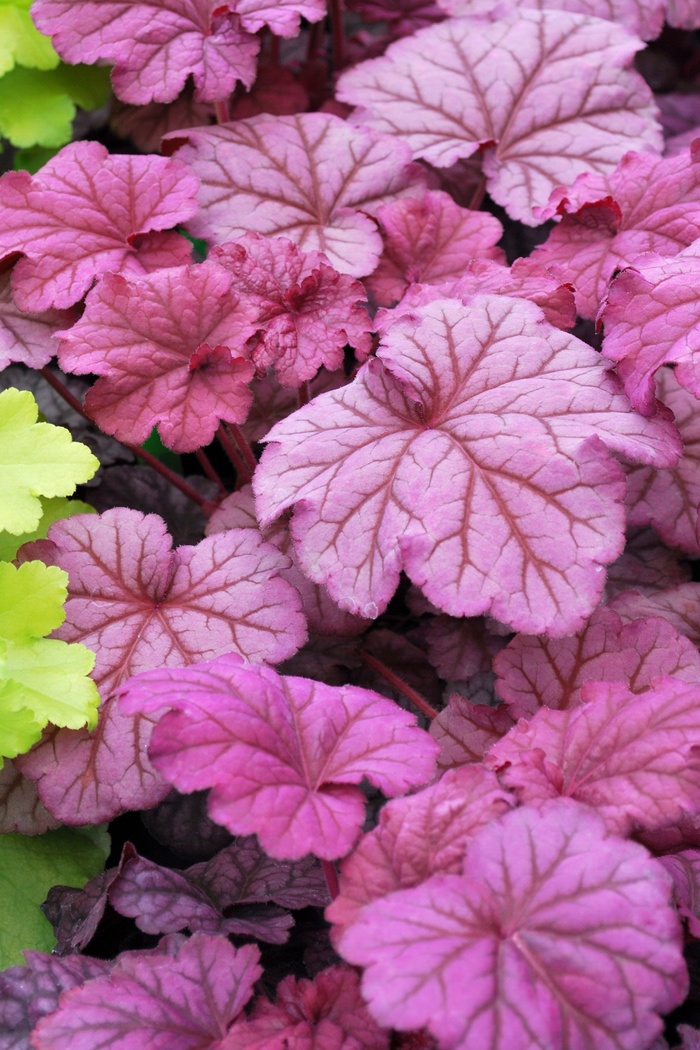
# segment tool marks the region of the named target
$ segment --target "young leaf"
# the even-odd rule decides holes
[[[0,7],[0,76],[4,75],[17,64],[34,69],[47,70],[53,69],[59,64],[59,58],[48,39],[36,29],[29,12],[31,0],[5,0]]]
[[[619,27],[596,18],[559,11],[519,9],[517,13],[491,23],[464,18],[429,27],[392,45],[384,56],[361,63],[341,76],[336,97],[361,108],[353,119],[376,130],[395,135],[409,143],[415,157],[445,168],[483,148],[488,191],[512,218],[537,226],[531,209],[544,204],[557,185],[569,185],[584,171],[610,172],[627,150],[661,150],[662,139],[650,90],[629,64],[641,43]]]
[[[72,441],[70,433],[64,428],[37,422],[39,408],[30,392],[11,388],[0,393],[0,483],[4,495],[0,515],[0,528],[16,535],[30,532],[38,528],[43,512],[40,497],[69,496],[76,486],[89,480],[99,467],[99,463],[86,446]]]
[[[309,852],[330,861],[350,851],[364,819],[364,795],[356,786],[364,777],[389,796],[398,795],[432,777],[437,746],[415,723],[415,718],[379,694],[353,686],[333,687],[307,679],[278,675],[270,668],[245,665],[234,653],[178,672],[153,671],[130,680],[119,689],[121,708],[128,713],[160,711],[165,706],[175,709],[159,722],[150,750],[151,762],[181,791],[212,787],[209,806],[211,817],[236,834],[257,834],[263,848],[273,858],[296,860]]]
[[[482,829],[470,844],[463,875],[437,875],[415,888],[399,891],[368,905],[340,938],[340,952],[349,962],[367,967],[361,987],[371,1013],[380,1024],[409,1031],[426,1025],[442,1046],[462,1050],[485,1046],[492,1050],[530,1050],[534,1046],[594,1046],[598,1050],[636,1050],[650,1044],[663,1028],[659,1016],[684,999],[687,983],[678,918],[670,903],[668,874],[638,845],[607,834],[600,820],[589,809],[563,800],[538,810],[523,807]]]
[[[315,582],[324,584],[341,607],[372,618],[384,609],[396,588],[402,567],[435,606],[455,616],[479,615],[487,610],[518,631],[564,635],[579,628],[599,601],[604,581],[602,566],[613,561],[622,549],[621,472],[602,443],[632,459],[674,466],[679,448],[672,426],[660,416],[646,421],[632,414],[615,381],[592,348],[548,325],[535,305],[507,297],[481,296],[465,308],[455,300],[438,300],[391,326],[377,355],[348,387],[320,397],[273,428],[253,482],[262,528],[293,504],[298,505],[290,528],[301,569]]]

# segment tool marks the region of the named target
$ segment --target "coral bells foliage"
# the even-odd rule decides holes
[[[101,0],[34,0],[33,19],[66,64],[109,65],[117,101],[109,139],[72,142],[33,173],[16,169],[0,177],[0,370],[0,475],[5,483],[0,518],[0,907],[17,922],[0,936],[0,1050],[581,1050],[674,1050],[699,1045],[697,969],[683,959],[700,932],[700,613],[700,245],[700,0],[346,0]],[[80,886],[65,867],[65,841],[101,840],[108,821],[116,839],[107,868]]]

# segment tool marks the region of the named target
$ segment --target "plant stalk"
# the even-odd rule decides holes
[[[381,675],[384,679],[398,690],[422,713],[430,719],[436,718],[438,712],[406,682],[376,657],[362,650],[360,657],[363,662]]]

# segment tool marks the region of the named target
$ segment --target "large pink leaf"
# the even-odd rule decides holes
[[[493,217],[485,213],[460,208],[447,193],[430,190],[423,199],[407,198],[382,206],[377,210],[384,241],[384,250],[376,270],[364,282],[379,306],[390,306],[401,297],[409,283],[438,284],[463,273],[466,265],[474,258],[490,259],[503,263],[504,255],[501,249],[495,247],[503,232],[501,224]]]
[[[496,658],[493,665],[498,675],[496,686],[499,696],[508,703],[513,718],[529,718],[542,706],[557,709],[574,708],[581,700],[581,687],[586,681],[596,680],[625,682],[632,693],[644,692],[658,676],[669,675],[686,682],[700,683],[700,654],[688,639],[677,633],[668,621],[658,618],[638,620],[624,626],[620,616],[609,608],[602,607],[596,610],[582,631],[570,638],[556,639],[518,634]]]
[[[210,811],[212,818],[236,834],[256,834],[268,855],[282,859],[297,859],[309,852],[329,860],[347,854],[356,840],[364,818],[364,795],[356,786],[364,777],[389,796],[399,795],[433,776],[437,746],[415,723],[415,718],[379,694],[353,686],[333,687],[309,679],[279,676],[270,668],[247,666],[233,654],[186,670],[148,672],[129,681],[121,688],[121,707],[128,713],[159,711],[165,706],[176,709],[159,722],[149,753],[154,764],[179,790],[190,791],[211,786]]]
[[[171,1050],[210,1050],[222,1039],[251,996],[254,984],[261,975],[258,949],[252,944],[236,949],[225,938],[196,934],[182,945],[174,956],[159,953],[144,955],[123,954],[109,976],[96,978],[64,994],[56,1011],[40,1021],[31,1036],[32,1046],[37,1050],[92,1050],[99,1046],[109,1046],[111,1050],[158,1050],[166,1046]]]
[[[188,145],[177,154],[201,179],[200,212],[188,227],[197,236],[222,244],[251,231],[273,236],[285,236],[306,251],[321,251],[338,271],[360,277],[374,270],[383,247],[376,223],[370,218],[381,204],[407,194],[416,195],[423,189],[423,177],[410,162],[410,149],[402,142],[350,125],[327,113],[307,113],[294,116],[271,117],[264,114],[226,126],[187,132]],[[182,132],[168,137],[178,145],[182,144]]]
[[[57,353],[58,343],[54,336],[56,330],[70,324],[75,318],[72,311],[49,310],[38,314],[19,310],[14,301],[11,289],[11,270],[0,275],[0,371],[13,362],[19,362],[31,368],[39,369],[45,366]]]
[[[645,414],[653,413],[655,400],[655,373],[664,364],[676,364],[674,375],[680,384],[699,399],[700,393],[700,254],[693,246],[672,258],[664,258],[652,253],[642,255],[615,277],[603,302],[599,315],[606,328],[602,351],[605,357],[617,363],[617,371],[634,407]]]
[[[50,37],[60,56],[71,63],[104,60],[115,64],[112,79],[116,95],[128,103],[172,102],[184,87],[189,74],[193,76],[197,98],[206,101],[227,99],[240,79],[249,89],[254,80],[259,41],[236,11],[247,2],[211,0],[169,0],[168,5],[156,0],[36,0],[31,11],[36,25]],[[265,5],[248,0],[248,6],[260,7]]]
[[[90,293],[83,316],[71,329],[60,333],[59,360],[64,371],[102,376],[88,393],[84,407],[104,431],[127,443],[142,444],[156,424],[164,444],[178,452],[191,452],[210,444],[222,419],[235,424],[244,422],[253,397],[247,386],[254,373],[245,342],[254,333],[254,311],[242,303],[231,274],[210,261],[196,265],[160,270],[138,280],[108,273]]]
[[[641,846],[608,835],[595,814],[570,802],[561,801],[537,811],[524,807],[481,829],[469,847],[463,875],[436,875],[418,887],[400,891],[367,905],[340,939],[340,951],[349,962],[367,967],[361,989],[377,1022],[405,1030],[427,1026],[445,1049],[531,1050],[535,1047],[593,1047],[597,1050],[641,1050],[663,1029],[659,1016],[684,998],[687,983],[677,916],[669,904],[669,877]]]
[[[402,567],[435,605],[454,616],[478,615],[490,609],[497,619],[527,633],[567,634],[581,626],[598,602],[604,581],[603,567],[622,551],[621,472],[602,442],[636,460],[672,465],[677,459],[678,442],[668,421],[637,418],[593,349],[547,324],[537,307],[523,300],[486,296],[475,298],[467,309],[455,300],[439,300],[391,326],[375,360],[369,362],[351,385],[321,396],[274,427],[253,482],[263,528],[289,507],[298,504],[290,529],[301,568],[315,582],[324,583],[339,606],[372,618],[382,611],[395,591]]]
[[[684,454],[676,467],[658,471],[650,467],[630,467],[628,471],[628,521],[631,526],[652,526],[666,543],[697,557],[700,553],[700,544],[698,540],[698,509],[700,505],[700,416],[697,399],[679,384],[676,371],[663,367],[656,376],[660,398],[673,412],[684,443]]]
[[[67,641],[83,643],[98,654],[93,675],[103,698],[97,732],[61,731],[23,758],[22,772],[39,781],[39,795],[50,810],[67,823],[99,823],[126,808],[147,808],[162,800],[168,788],[145,759],[153,723],[151,716],[136,720],[121,713],[110,697],[118,684],[138,672],[155,667],[180,667],[233,650],[253,661],[281,661],[301,647],[306,633],[298,595],[292,586],[277,576],[288,564],[286,557],[250,530],[233,530],[175,550],[160,517],[118,507],[99,516],[81,515],[55,524],[50,531],[53,548],[43,554],[70,574],[65,621],[56,635]]]
[[[188,262],[191,245],[176,233],[161,233],[195,214],[198,180],[179,162],[152,156],[110,155],[98,142],[77,142],[66,146],[33,177],[24,171],[9,172],[0,179],[0,257],[19,252],[26,256],[13,267],[12,286],[17,304],[25,311],[43,311],[50,307],[67,308],[81,299],[98,275],[109,270],[140,275],[154,268]]]
[[[651,40],[658,36],[662,29],[666,0],[599,0],[516,0],[463,0],[437,0],[440,7],[450,15],[487,15],[493,19],[500,18],[512,11],[525,8],[540,9],[546,8],[573,12],[617,22],[645,40]]]
[[[390,46],[385,56],[361,63],[341,76],[337,94],[342,101],[361,107],[354,120],[407,141],[416,156],[444,168],[483,149],[483,169],[491,196],[514,218],[535,226],[531,208],[544,204],[557,185],[569,185],[586,170],[608,173],[628,149],[661,150],[662,138],[649,88],[629,66],[641,43],[619,27],[591,17],[558,11],[521,10],[492,24],[463,17],[429,27]]]
[[[642,694],[633,694],[623,682],[588,682],[582,689],[583,704],[567,710],[540,709],[529,722],[522,720],[490,751],[485,761],[488,768],[500,771],[504,783],[516,791],[521,801],[538,803],[547,798],[569,796],[597,809],[611,831],[623,836],[635,828],[655,829],[676,820],[685,810],[700,811],[700,715],[697,685],[663,677]]]
[[[516,801],[501,789],[495,776],[476,764],[446,772],[438,782],[413,795],[390,802],[381,809],[379,826],[363,837],[355,850],[342,864],[339,895],[326,910],[326,918],[338,927],[344,927],[355,921],[362,907],[367,903],[394,891],[418,885],[436,873],[461,873],[467,846],[479,828],[505,813]]]
[[[251,233],[237,241],[215,248],[210,257],[236,274],[236,292],[254,309],[256,337],[250,344],[252,358],[261,376],[272,366],[282,385],[294,388],[311,379],[322,365],[331,371],[342,367],[346,343],[353,347],[359,360],[364,360],[369,354],[371,322],[366,307],[366,294],[361,283],[333,269],[322,254],[315,252],[304,253],[286,238],[273,238]]]
[[[695,240],[700,214],[700,155],[684,151],[676,157],[668,158],[629,152],[611,174],[583,174],[569,189],[559,188],[542,214],[543,218],[561,214],[561,220],[534,254],[535,260],[563,265],[576,287],[577,308],[582,316],[594,319],[604,297],[608,283],[615,270],[626,265],[643,252],[652,251],[671,257]]]

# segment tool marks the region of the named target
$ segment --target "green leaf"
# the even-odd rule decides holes
[[[0,637],[6,641],[23,642],[42,638],[61,625],[65,618],[63,605],[67,597],[68,573],[55,566],[48,566],[39,561],[29,561],[18,567],[8,563],[0,563]]]
[[[108,68],[81,65],[72,67],[62,63],[58,68],[45,71],[28,69],[18,65],[0,78],[0,134],[10,140],[13,145],[23,148],[38,146],[58,148],[71,140],[72,124],[77,105],[89,110],[103,105],[109,96],[110,88]]]
[[[88,513],[95,513],[94,507],[79,500],[61,497],[41,498],[42,515],[36,530],[15,536],[0,532],[0,561],[12,561],[16,556],[18,550],[24,543],[38,539],[45,538],[49,527],[57,520],[62,520],[77,514]]]
[[[0,528],[16,535],[36,530],[42,516],[41,496],[51,497],[71,495],[77,485],[91,479],[100,464],[86,446],[72,441],[71,435],[66,429],[46,423],[37,423],[38,411],[36,403],[31,393],[11,388],[0,393],[0,491],[4,492],[0,506]]]
[[[54,50],[50,39],[39,32],[32,22],[29,11],[32,0],[0,0],[0,74],[7,72],[17,64],[42,70],[51,70],[59,65],[59,57]]]
[[[102,870],[109,852],[109,837],[102,827],[73,829],[63,828],[35,837],[12,834],[0,835],[0,912],[4,918],[0,925],[0,969],[23,963],[21,952],[25,949],[52,951],[55,941],[52,928],[39,908],[54,885],[80,887]]]

